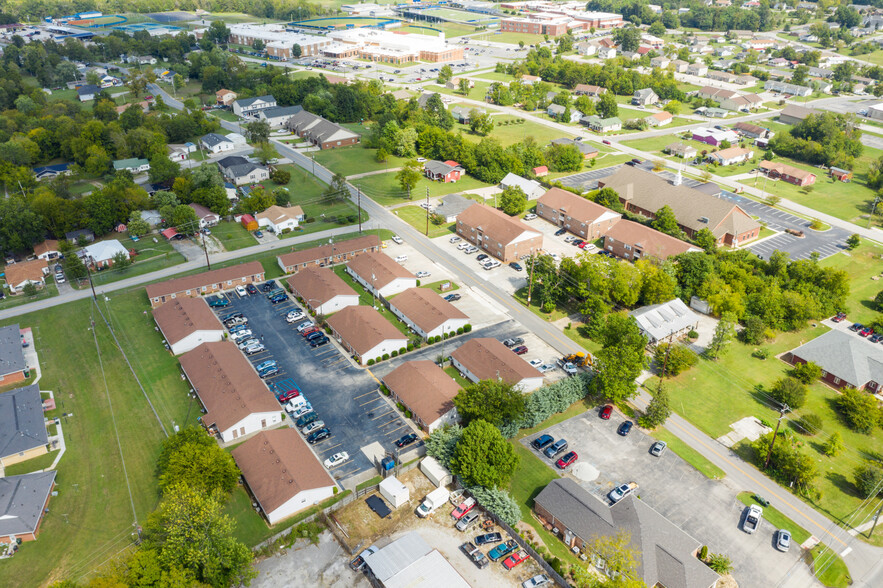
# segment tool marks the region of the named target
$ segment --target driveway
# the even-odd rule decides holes
[[[233,292],[228,295],[231,305],[218,311],[222,314],[236,310],[242,311],[249,319],[248,327],[263,341],[268,350],[247,358],[253,365],[273,358],[279,365],[279,374],[266,380],[268,384],[275,382],[296,384],[332,433],[330,438],[311,447],[321,461],[335,453],[347,450],[351,459],[331,472],[335,478],[344,481],[363,475],[370,477],[375,471],[372,456],[395,451],[394,441],[412,430],[391,404],[378,392],[378,384],[367,370],[355,367],[333,342],[318,348],[311,348],[295,329],[299,323],[288,324],[283,317],[297,306],[291,300],[273,306],[261,292],[239,299]]]
[[[615,411],[610,421],[600,419],[596,411],[589,411],[524,439],[522,443],[554,470],[553,463],[530,448],[529,442],[542,433],[569,440],[569,449],[577,451],[580,460],[566,474],[604,502],[609,503],[605,495],[616,485],[635,480],[639,485],[638,496],[677,526],[707,546],[710,552],[727,554],[735,564],[733,574],[740,586],[773,586],[790,573],[789,586],[817,586],[806,565],[800,563],[801,551],[796,545],[787,553],[778,552],[774,546],[775,528],[764,520],[756,534],[748,535],[740,529],[745,506],[736,499],[738,492],[751,488],[732,488],[726,479],[719,481],[707,479],[669,449],[658,459],[647,452],[655,440],[636,428],[625,438],[615,432],[624,417]]]

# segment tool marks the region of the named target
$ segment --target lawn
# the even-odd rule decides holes
[[[883,268],[881,262],[882,248],[866,243],[855,250],[841,253],[824,259],[819,262],[824,267],[834,267],[844,270],[850,275],[850,294],[845,311],[849,312],[849,320],[853,322],[869,323],[873,319],[878,317],[879,313],[873,308],[873,299],[879,291],[883,290],[883,281],[870,279],[874,276],[879,276]]]
[[[222,221],[216,226],[211,228],[212,234],[222,245],[226,251],[233,251],[257,244],[256,240],[240,223],[232,221]]]
[[[348,200],[339,200],[333,204],[325,202],[322,195],[328,186],[297,165],[282,165],[280,168],[291,173],[291,178],[288,184],[281,187],[288,191],[290,206],[298,205],[302,207],[307,219],[301,230],[291,232],[284,236],[290,237],[303,234],[307,232],[315,232],[340,226],[336,219],[346,217],[355,217],[358,209]],[[367,220],[367,213],[363,213],[363,220]]]
[[[402,191],[395,177],[396,173],[377,174],[360,178],[352,183],[362,189],[363,193],[383,206],[388,206],[408,202],[408,194]],[[486,187],[490,186],[467,175],[463,175],[458,182],[445,183],[422,178],[411,192],[412,200],[424,199],[428,193],[430,198],[441,196],[456,192]]]
[[[669,450],[672,451],[706,477],[712,479],[721,479],[725,477],[725,472],[679,438],[664,428],[659,428],[651,434],[657,439],[666,442]]]
[[[461,376],[459,370],[452,366],[447,367],[443,370],[456,381],[458,385],[465,388],[466,387],[472,385],[472,382],[465,378]]]
[[[32,297],[28,297],[23,295],[9,295],[5,288],[5,282],[0,282],[7,296],[0,300],[0,310],[3,310],[24,304],[53,297],[58,295],[57,287],[52,278],[48,278],[46,286],[38,291],[36,295]]]
[[[505,147],[522,141],[527,137],[533,137],[539,145],[544,146],[553,140],[565,136],[565,133],[538,123],[509,115],[492,116],[495,126],[488,136],[499,141]],[[454,131],[461,131],[465,138],[477,143],[486,137],[473,134],[469,126],[455,122]],[[525,122],[516,122],[521,119]]]
[[[877,66],[883,65],[883,50],[877,50],[868,54],[858,55],[853,55],[854,59],[865,61]]]
[[[317,151],[312,153],[316,162],[336,173],[340,173],[349,176],[388,169],[394,169],[402,166],[408,159],[390,155],[385,163],[378,163],[375,159],[375,149],[368,149],[359,145],[335,149]]]
[[[500,43],[506,43],[515,45],[519,44],[519,41],[523,41],[527,45],[532,45],[544,41],[544,35],[514,32],[487,32],[487,33],[476,35],[472,39],[490,41]],[[517,57],[517,54],[512,56]]]
[[[134,258],[133,265],[121,270],[111,268],[92,273],[92,281],[95,286],[114,282],[123,279],[172,267],[185,262],[186,258],[181,254],[174,250],[170,243],[160,235],[142,237],[137,242],[128,237],[117,237],[121,244],[128,250],[135,250],[139,253]],[[87,287],[88,282],[80,282],[79,287]]]
[[[706,144],[696,141],[690,139],[686,140],[682,139],[678,133],[673,134],[646,138],[622,141],[622,145],[648,152],[658,153],[663,156],[662,151],[669,145],[676,143],[683,143],[694,147],[698,151],[711,148]]]
[[[426,215],[426,211],[422,208],[415,206],[407,205],[409,206],[400,207],[395,209],[395,214],[407,222],[420,232],[425,233],[427,228]],[[442,225],[435,225],[430,218],[428,225],[429,229],[429,238],[433,238],[454,233],[454,229],[455,223],[446,223]]]
[[[474,86],[465,96],[459,93],[459,90],[450,89],[436,84],[431,84],[424,86],[424,90],[429,91],[436,92],[456,97],[464,97],[479,101],[483,101],[491,84],[490,82],[479,81],[475,81]]]

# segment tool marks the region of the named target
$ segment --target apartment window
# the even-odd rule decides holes
[[[835,384],[839,385],[841,381],[840,380],[839,378],[835,377],[834,380],[834,384]]]
[[[624,249],[629,251],[633,248],[629,245],[624,245]]]
[[[821,373],[821,377],[824,378],[829,374],[827,372],[823,370]]]
[[[228,280],[227,283],[228,285],[232,285],[232,280]]]

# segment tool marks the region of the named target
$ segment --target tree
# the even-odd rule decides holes
[[[252,155],[258,159],[263,165],[267,165],[269,162],[278,160],[279,154],[275,147],[270,142],[262,142],[255,147]]]
[[[708,359],[715,360],[725,353],[727,347],[735,335],[735,330],[734,325],[735,321],[735,317],[726,312],[719,321],[716,327],[711,341],[704,352],[704,356]]]
[[[508,186],[502,193],[500,197],[501,210],[510,216],[515,216],[520,214],[525,210],[527,203],[527,198],[522,189],[517,186]]]
[[[627,26],[627,27],[615,29],[613,33],[613,39],[621,45],[621,51],[635,52],[638,50],[641,40],[641,30],[634,26]]]
[[[681,102],[677,100],[672,100],[664,106],[663,110],[675,116],[679,114],[682,106]]]
[[[607,118],[616,117],[618,114],[618,104],[613,93],[614,92],[604,92],[600,97],[596,105],[596,110],[600,118]]]
[[[437,460],[444,467],[449,468],[456,447],[463,433],[463,429],[458,425],[445,425],[434,430],[428,439],[425,441],[426,453]]]
[[[148,173],[148,177],[151,183],[159,183],[164,184],[173,180],[181,173],[180,165],[176,162],[172,161],[163,154],[158,154],[150,159],[150,169]]]
[[[486,488],[499,488],[507,485],[518,464],[518,457],[515,453],[514,446],[505,440],[497,427],[483,420],[479,419],[471,422],[465,429],[456,447],[450,464],[452,472],[456,474],[466,486],[482,486]]]
[[[302,54],[302,49],[300,45],[301,44],[295,43],[292,47],[292,52],[291,50],[292,55],[295,59],[300,58]]]
[[[654,351],[654,361],[657,365],[660,371],[660,375],[672,377],[678,375],[693,366],[698,362],[698,357],[695,352],[683,345],[679,344],[658,343]]]
[[[469,84],[469,80],[465,78],[461,77],[458,83],[458,89],[459,93],[465,96],[468,96],[470,89]]]
[[[146,234],[150,231],[150,226],[142,217],[140,211],[134,211],[130,216],[127,225],[127,231],[130,236],[140,237]]]
[[[408,193],[409,199],[411,196],[411,190],[413,190],[423,176],[422,167],[416,160],[409,160],[395,176],[401,188]]]
[[[215,43],[222,44],[226,43],[230,35],[230,31],[223,20],[213,20],[209,26],[206,36]]]
[[[375,160],[379,163],[386,163],[389,157],[389,153],[382,146],[376,150],[375,155]]]
[[[437,80],[440,85],[446,84],[450,81],[453,76],[453,72],[450,66],[446,64],[440,68]]]
[[[723,554],[711,554],[706,565],[719,574],[724,575],[731,573],[734,568],[731,559],[727,556]]]
[[[822,376],[822,368],[814,362],[810,361],[805,363],[798,363],[789,371],[789,375],[799,381],[806,385],[810,385]]]
[[[621,212],[623,211],[623,207],[617,192],[611,188],[604,187],[595,195],[594,200],[596,203],[609,209]]]
[[[69,280],[75,280],[85,278],[87,275],[88,271],[84,264],[83,260],[77,255],[72,253],[66,256],[62,262],[63,269]]]
[[[883,290],[882,290],[875,296],[874,301],[875,306],[878,311],[883,311]]]
[[[0,250],[5,252],[26,250],[31,248],[33,244],[42,239],[45,231],[43,219],[28,204],[24,197],[14,194],[0,200]]]
[[[290,182],[291,178],[291,173],[283,169],[279,168],[275,168],[269,175],[270,180],[279,185],[286,185]]]
[[[611,314],[606,316],[603,323],[599,326],[597,339],[602,345],[602,349],[597,354],[595,364],[596,376],[592,382],[596,392],[615,402],[621,402],[630,398],[636,393],[635,380],[642,370],[645,362],[644,351],[646,340],[638,328],[633,318],[619,314]]]
[[[323,201],[329,203],[339,202],[347,199],[350,195],[345,176],[340,173],[336,173],[333,177],[331,182],[323,193]]]
[[[711,230],[707,228],[704,228],[697,232],[694,239],[695,243],[709,254],[713,254],[717,249],[717,239],[714,235]]]
[[[236,487],[239,476],[239,471],[231,455],[225,451],[199,428],[189,425],[164,441],[160,455],[157,461],[157,472],[160,490],[164,491],[180,483],[209,495],[218,490],[228,496]]]
[[[598,573],[578,566],[573,567],[578,587],[585,588],[605,587],[610,588],[646,588],[645,584],[639,579],[638,562],[641,556],[640,552],[631,548],[632,538],[630,532],[623,530],[619,530],[616,535],[597,536],[585,546],[585,550],[601,560],[606,573],[610,577],[598,582]]]
[[[835,401],[837,408],[851,429],[860,433],[869,434],[873,428],[880,423],[880,412],[875,398],[871,395],[849,387],[841,389],[841,393]]]
[[[798,85],[804,85],[806,81],[809,72],[809,68],[805,65],[802,64],[797,66],[794,70],[792,74],[791,83]]]
[[[176,92],[185,86],[185,79],[181,75],[176,73],[173,77],[172,84],[173,88]]]
[[[855,484],[862,498],[870,498],[876,495],[883,495],[883,466],[879,462],[867,461],[854,470]]]
[[[781,404],[789,406],[792,409],[798,409],[803,406],[806,400],[807,390],[806,386],[801,382],[791,377],[785,377],[776,381],[770,391],[771,396]]]
[[[668,205],[665,205],[656,212],[655,219],[651,222],[651,226],[655,229],[661,232],[679,239],[683,238],[684,234],[679,226],[676,218],[672,210]]]
[[[861,237],[857,234],[853,234],[847,238],[846,243],[849,249],[852,250],[856,249],[861,243]]]
[[[823,446],[823,452],[830,457],[835,457],[841,453],[844,447],[842,435],[839,431],[835,431],[827,440]]]
[[[664,386],[660,386],[653,396],[647,408],[646,412],[639,420],[640,426],[649,429],[654,429],[664,424],[672,412],[670,405],[670,400],[669,395]]]
[[[521,513],[519,505],[508,492],[494,488],[487,488],[480,486],[473,486],[468,488],[469,492],[484,509],[492,513],[511,526],[517,525],[521,518]]]
[[[475,109],[474,108],[470,113],[470,120],[469,125],[472,132],[481,136],[485,136],[491,132],[494,126],[494,123],[489,113]]]
[[[262,52],[265,48],[265,43],[260,39],[255,39],[252,44],[252,48],[256,51],[258,52]]]
[[[745,321],[745,326],[741,333],[742,338],[746,343],[755,345],[763,343],[766,339],[767,330],[767,326],[761,318],[752,314]]]
[[[117,270],[122,271],[126,269],[131,266],[133,262],[126,252],[118,251],[113,255],[111,259],[113,268]]]
[[[653,35],[660,36],[665,35],[667,31],[665,26],[661,20],[656,20],[649,26],[648,32]]]
[[[25,285],[22,290],[23,295],[30,298],[37,295],[37,288],[35,284],[29,281]]]
[[[525,410],[525,400],[523,394],[511,384],[500,380],[481,380],[462,389],[455,397],[453,402],[463,423],[468,425],[475,420],[481,419],[493,425],[498,426],[506,422],[516,422]]]
[[[250,143],[254,144],[265,143],[269,141],[270,133],[270,125],[265,121],[254,121],[245,125],[245,129],[246,135]]]
[[[159,564],[164,570],[187,570],[194,574],[197,581],[215,586],[225,586],[247,582],[257,574],[251,567],[252,554],[248,547],[234,537],[234,521],[223,513],[224,506],[221,492],[209,494],[185,484],[178,484],[166,490],[158,508],[148,516],[144,529],[144,548],[155,550]]]
[[[199,226],[198,218],[193,208],[187,205],[182,204],[175,207],[171,217],[171,225],[177,228],[178,232],[185,234],[190,234],[194,233],[198,230]]]

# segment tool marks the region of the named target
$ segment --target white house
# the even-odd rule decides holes
[[[115,171],[126,170],[133,174],[145,172],[150,170],[150,164],[148,160],[143,158],[128,158],[130,159],[118,160],[113,161],[113,166]]]
[[[346,271],[360,284],[367,290],[374,295],[386,298],[393,295],[398,294],[409,288],[417,287],[417,280],[415,276],[390,257],[380,252],[369,252],[358,256],[349,262],[346,267]]]
[[[305,219],[305,214],[300,206],[281,207],[277,205],[273,205],[255,216],[259,226],[266,227],[273,232],[277,234],[293,230]]]
[[[232,107],[233,113],[239,116],[252,116],[257,114],[261,110],[272,108],[277,106],[276,99],[271,95],[266,95],[258,97],[240,99],[233,102]]]
[[[452,304],[431,289],[414,287],[404,291],[390,300],[390,310],[411,328],[415,332],[424,339],[451,334],[455,334],[468,323],[469,317]]]
[[[500,187],[504,190],[510,187],[518,187],[524,192],[528,200],[535,200],[544,194],[546,190],[537,180],[529,180],[518,175],[510,172],[503,179],[500,183]]]
[[[95,242],[83,248],[78,254],[83,260],[85,264],[97,267],[107,267],[113,264],[113,256],[121,253],[129,260],[129,254],[127,249],[117,240],[107,240]]]
[[[285,126],[288,121],[296,114],[304,109],[298,105],[297,106],[277,107],[268,108],[257,111],[255,117],[259,120],[267,122],[271,128],[281,128]]]
[[[498,379],[511,384],[523,392],[530,392],[540,387],[543,381],[543,375],[535,368],[496,339],[478,337],[469,340],[454,351],[451,355],[452,365],[465,377],[473,382],[489,379]]]
[[[599,58],[604,60],[613,59],[617,56],[617,51],[614,47],[600,46],[597,53]]]
[[[289,427],[284,428],[261,432],[234,449],[232,455],[242,473],[244,480],[271,526],[332,496],[338,486],[297,430]]]
[[[349,306],[359,306],[359,294],[330,269],[312,266],[302,269],[287,280],[290,290],[310,309],[318,315],[328,316]]]
[[[744,162],[752,158],[754,154],[752,150],[743,148],[736,146],[707,154],[707,160],[714,162],[721,166],[736,165]]]
[[[647,337],[649,342],[653,344],[665,339],[672,338],[676,340],[698,326],[699,317],[677,297],[668,302],[639,308],[629,313],[635,320],[642,334]]]
[[[552,104],[547,107],[547,115],[558,119],[565,114],[566,108],[558,104]],[[583,115],[581,112],[575,109],[570,109],[569,120],[566,122],[574,123],[578,122]]]
[[[200,138],[200,144],[204,150],[205,149],[211,153],[214,154],[233,150],[235,146],[233,141],[226,136],[215,133],[210,133]]]
[[[209,209],[199,204],[193,203],[189,205],[194,211],[199,221],[199,228],[201,229],[217,225],[220,220],[220,216]]]
[[[202,298],[181,297],[166,303],[152,310],[155,321],[174,355],[178,355],[190,351],[205,342],[218,342],[223,340],[225,332],[224,328],[217,317]]]
[[[362,364],[379,361],[385,356],[389,357],[394,352],[402,352],[407,349],[408,338],[371,306],[356,305],[347,307],[329,317],[326,322],[336,340]],[[369,254],[362,254],[357,259],[364,257]]]

